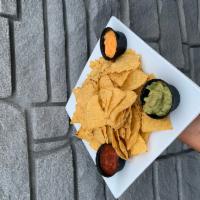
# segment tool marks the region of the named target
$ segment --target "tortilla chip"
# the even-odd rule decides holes
[[[86,110],[86,120],[85,118],[86,123],[84,124],[82,124],[82,126],[87,128],[88,129],[93,129],[101,127],[105,125],[106,125],[106,118],[105,114],[102,109],[99,103],[98,95],[93,95],[88,102]]]
[[[128,137],[126,138],[127,148],[129,150],[134,146],[137,140],[137,139],[141,125],[141,113],[140,109],[141,109],[139,105],[137,104],[135,104],[132,109],[132,115],[131,130],[131,134],[129,138]]]
[[[118,131],[118,133],[120,137],[121,138],[125,140],[126,136],[126,129],[124,128],[120,128]]]
[[[148,74],[148,80],[151,80],[156,78],[155,74]]]
[[[99,88],[101,89],[105,89],[114,88],[114,86],[108,75],[105,75],[101,77],[99,81]]]
[[[76,138],[77,137],[79,138],[87,141],[93,149],[97,150],[99,148],[103,141],[103,137],[102,139],[101,135],[95,134],[95,136],[91,130],[89,130],[81,128],[80,129],[76,134]]]
[[[77,136],[75,137],[78,137],[80,139],[90,140],[93,136],[92,131],[90,130],[85,129],[81,128],[80,127],[79,131],[77,131],[75,135]]]
[[[135,144],[135,146],[134,144],[129,152],[131,157],[132,156],[137,155],[143,153],[145,153],[147,150],[147,146],[143,138],[139,135],[138,134],[137,140]]]
[[[120,112],[115,120],[116,121],[112,121],[109,117],[107,120],[107,124],[113,128],[113,129],[117,129],[121,128],[124,124],[126,120],[126,111],[121,111],[123,112]]]
[[[125,155],[123,154],[119,147],[119,144],[116,138],[117,137],[113,131],[112,133],[112,144],[113,148],[117,151],[116,152],[120,158],[121,156],[122,159],[126,159]]]
[[[101,144],[97,139],[93,138],[91,140],[87,140],[87,141],[92,148],[97,151],[101,145]]]
[[[112,91],[107,89],[101,89],[99,92],[99,97],[101,104],[101,106],[105,112],[106,114],[108,111],[108,109],[111,101],[112,95]]]
[[[117,138],[119,146],[119,147],[121,151],[125,157],[126,161],[128,158],[128,153],[126,149],[126,147],[124,143],[120,137],[119,133],[120,135],[119,131],[114,132],[116,133]]]
[[[126,120],[124,124],[124,128],[129,128],[131,126],[132,118],[132,109],[130,106],[127,110],[126,114],[125,118],[126,116]]]
[[[148,75],[144,73],[144,72],[140,70],[136,70],[134,71],[132,70],[129,74],[127,78],[122,87],[123,90],[134,90],[140,87],[147,81]]]
[[[76,106],[76,110],[74,114],[73,115],[72,119],[72,123],[84,123],[85,119],[85,112],[87,104],[90,98],[95,94],[97,94],[97,85],[95,84],[91,81],[90,80],[87,84],[83,84],[83,86],[79,88],[74,89],[74,91],[73,91],[76,98],[76,102],[77,102]]]
[[[104,134],[101,128],[96,128],[98,129],[95,129],[92,131],[93,135],[94,138],[100,142],[98,143],[104,144],[105,143],[105,139]]]
[[[123,54],[119,57],[117,58],[115,62],[113,62],[109,68],[107,68],[106,72],[107,74],[114,73],[120,73],[124,71],[135,70],[140,66],[140,57],[137,53],[130,49]]]
[[[117,73],[113,73],[109,74],[110,79],[119,86],[122,86],[126,80],[128,76],[131,71],[123,71],[125,72]]]
[[[104,59],[105,58],[101,57],[98,59],[90,62],[90,68],[93,70],[100,70],[102,72],[103,71],[110,66],[112,62]]]
[[[107,132],[107,130],[106,126],[102,126],[104,127],[101,127],[102,132],[104,136],[105,143],[109,144],[107,143],[109,143]]]
[[[113,121],[115,121],[116,118],[119,113],[131,106],[132,106],[132,104],[136,101],[137,95],[135,92],[131,91],[126,91],[126,95],[124,99],[120,102],[120,104],[116,107],[115,108],[110,115],[110,119]]]
[[[118,105],[126,96],[126,92],[123,91],[117,88],[113,88],[112,91],[112,96],[110,104],[108,110],[108,114],[110,114],[113,110],[114,109],[118,106]]]
[[[146,143],[147,145],[151,132],[142,132],[140,133],[142,137]]]
[[[150,117],[143,112],[142,115],[142,132],[151,132],[156,131],[167,130],[172,129],[172,125],[170,119],[168,117],[161,119],[154,119]]]
[[[131,128],[129,127],[130,128],[126,128],[126,137],[125,138],[126,144],[127,146],[127,141],[128,141],[131,135]]]
[[[108,143],[112,143],[112,138],[113,130],[110,126],[106,126],[106,130],[108,139]]]
[[[100,77],[100,70],[96,69],[94,70],[92,70],[88,76],[87,79],[90,80],[95,81],[97,83],[99,81]]]

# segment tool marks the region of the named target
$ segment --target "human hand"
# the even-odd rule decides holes
[[[179,137],[180,140],[184,143],[188,145],[197,151],[200,152],[200,114],[187,128],[183,131]]]

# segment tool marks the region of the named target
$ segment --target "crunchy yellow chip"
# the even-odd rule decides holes
[[[98,70],[100,70],[102,66],[102,63],[101,65],[100,60],[103,58],[100,58],[97,60],[90,61],[90,65],[89,63],[91,69]]]
[[[98,143],[104,144],[105,143],[105,139],[104,134],[102,128],[99,128],[95,129],[92,131],[93,135],[94,138],[100,142]]]
[[[73,91],[76,98],[76,102],[77,102],[76,106],[76,110],[72,118],[72,123],[84,123],[85,119],[85,112],[87,104],[90,98],[95,94],[97,94],[97,85],[92,82],[94,81],[88,81],[87,84],[82,84],[84,85],[80,88],[77,88]]]
[[[124,71],[132,70],[136,70],[140,65],[140,56],[133,51],[133,50],[130,49],[126,51],[123,55],[116,59],[116,61],[112,63],[110,67],[108,68],[107,69],[106,73],[112,73],[117,72],[115,73],[120,73]]]
[[[149,138],[150,134],[152,133],[150,132],[142,132],[140,133],[142,137],[146,143],[147,145]]]
[[[126,128],[126,133],[125,138],[126,144],[127,146],[127,141],[128,141],[131,135],[131,128],[129,127],[130,128]]]
[[[85,128],[90,129],[98,128],[103,126],[106,125],[106,118],[105,114],[102,109],[99,103],[98,96],[99,95],[93,95],[88,102],[86,110],[86,120],[85,118],[86,123],[81,125]]]
[[[108,114],[110,114],[113,110],[113,109],[117,107],[120,102],[126,97],[126,92],[123,91],[117,88],[113,88],[112,91],[112,96],[110,104],[108,110]]]
[[[86,129],[80,128],[79,131],[76,132],[76,137],[80,138],[81,139],[90,140],[93,136],[93,135],[91,131],[92,130],[88,130]]]
[[[113,84],[108,75],[105,75],[101,77],[99,81],[99,88],[102,89],[100,88],[105,89],[114,88]]]
[[[116,152],[118,155],[119,156],[123,159],[126,159],[125,155],[123,154],[119,147],[119,144],[117,140],[116,136],[114,132],[112,132],[112,144],[113,148],[117,151]]]
[[[91,69],[95,70],[99,70],[103,71],[110,66],[112,62],[104,59],[105,58],[101,57],[98,59],[90,62],[90,65]]]
[[[87,141],[93,149],[97,150],[99,148],[103,141],[101,137],[102,136],[98,137],[98,135],[94,135],[92,131],[90,130],[85,129],[81,128],[80,129],[76,134],[77,137],[79,138]]]
[[[115,108],[110,115],[110,119],[113,121],[115,121],[116,118],[119,113],[131,106],[132,106],[132,104],[136,101],[137,95],[134,91],[126,91],[126,95],[124,99],[120,102],[120,104],[116,107]]]
[[[145,114],[146,113],[142,113],[142,132],[151,132],[156,131],[167,130],[172,129],[172,125],[170,119],[168,117],[161,119],[153,119]]]
[[[89,78],[86,80],[91,80],[97,82],[99,81],[100,77],[100,70],[96,69],[94,70],[92,70],[88,76],[87,78]]]
[[[92,139],[88,140],[87,141],[93,149],[97,151],[101,145],[101,144],[97,139],[93,137]]]
[[[156,78],[155,74],[148,74],[148,80],[151,80]]]
[[[132,110],[130,106],[129,108],[119,113],[116,118],[115,121],[113,121],[109,118],[107,121],[107,124],[111,126],[112,128],[116,129],[120,129],[122,127],[126,128],[129,127],[131,122],[130,122],[132,114]]]
[[[141,125],[141,111],[140,111],[141,109],[139,105],[140,104],[135,104],[132,108],[132,115],[131,130],[131,134],[129,138],[128,139],[128,135],[126,139],[127,147],[128,151],[129,150],[135,145],[139,132]]]
[[[99,96],[101,105],[104,111],[107,113],[108,111],[109,106],[111,101],[112,95],[112,90],[105,89],[101,89],[99,92]]]
[[[130,128],[132,120],[132,109],[133,108],[129,107],[126,112],[126,117],[125,115],[126,119],[124,120],[126,120],[124,124],[124,128]]]
[[[126,149],[126,147],[124,143],[120,137],[119,133],[120,135],[119,131],[114,132],[116,133],[117,138],[119,146],[119,147],[121,151],[125,157],[126,161],[128,158],[128,153]]]
[[[119,86],[122,86],[126,80],[128,76],[131,71],[129,70],[130,71],[126,71],[119,73],[113,73],[109,74],[110,79]]]
[[[126,129],[122,127],[122,129],[121,127],[118,131],[119,136],[123,139],[125,140],[126,136]]]
[[[108,143],[112,143],[112,138],[113,130],[110,126],[106,126],[106,130],[108,139]]]
[[[113,128],[114,129],[118,129],[123,126],[126,120],[126,111],[123,111],[119,113],[115,120],[116,121],[112,121],[109,117],[109,119],[107,119],[107,124]]]
[[[147,150],[147,146],[143,138],[139,135],[138,134],[137,140],[135,144],[135,146],[134,144],[129,152],[131,156],[137,155],[143,153],[145,153]]]
[[[107,130],[106,126],[102,126],[104,127],[101,127],[102,132],[104,136],[105,143],[109,144],[107,143],[109,143],[107,132]]]
[[[144,73],[144,72],[140,70],[136,70],[134,71],[132,70],[128,76],[122,87],[123,90],[134,90],[140,87],[141,86],[147,81],[148,75]]]
[[[79,104],[76,104],[76,110],[73,115],[72,118],[71,123],[82,123],[80,124],[85,123],[84,120],[85,122],[84,114],[85,116],[85,108]]]

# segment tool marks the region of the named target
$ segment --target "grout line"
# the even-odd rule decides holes
[[[16,4],[17,2],[17,17],[19,21],[22,19],[22,4],[21,0],[17,0]]]
[[[158,157],[156,160],[163,160],[168,159],[174,157],[180,156],[196,151],[192,149],[188,149],[186,150],[175,153],[172,153]]]
[[[190,71],[190,75],[192,80],[195,80],[195,65],[193,61],[193,59],[194,59],[190,49],[189,50],[189,61],[191,65]]]
[[[179,5],[177,5],[181,2],[176,1],[175,4],[176,4],[175,8],[176,6],[176,11],[178,19],[180,33],[181,41],[182,45],[181,43],[181,47],[183,55],[184,55],[183,50],[183,42],[182,44],[183,39],[184,35],[183,37],[184,31],[185,31],[186,35],[186,41],[188,36],[187,35],[187,30],[184,30],[182,29],[187,27],[185,26],[187,25],[183,26],[182,27],[181,19],[181,15],[179,7]],[[185,56],[184,59],[184,66],[186,64],[185,61]],[[184,8],[183,9],[184,11]]]
[[[48,143],[62,141],[67,139],[67,136],[57,136],[59,137],[48,138],[34,139],[33,140],[34,145],[35,144]]]
[[[39,103],[32,103],[32,106],[35,107],[41,107],[48,106],[46,107],[50,106],[48,107],[55,106],[66,106],[66,102],[43,102]]]
[[[129,6],[130,8],[129,4],[129,0],[124,0],[126,1],[119,1],[119,4],[120,18],[123,22],[124,21],[125,24],[129,27],[130,27],[130,11]]]
[[[157,41],[159,49],[159,53],[161,53],[160,41],[161,37],[161,32],[160,19],[160,15],[159,6],[159,2],[158,1],[160,0],[157,0],[155,1],[157,10],[158,22],[158,26],[159,34],[158,41]]]
[[[75,137],[75,135],[71,133],[76,132],[76,130],[73,124],[72,123],[71,125],[69,121],[69,126],[67,133],[67,138],[72,141],[75,140],[73,139],[78,137]]]
[[[48,24],[48,20],[47,7],[47,3],[46,1],[48,0],[44,0],[42,1],[43,11],[43,19],[44,35],[44,41],[45,53],[45,57],[46,73],[47,90],[47,97],[48,95],[47,101],[48,103],[51,99],[51,87],[50,72],[49,55],[49,39]]]
[[[67,100],[70,96],[71,92],[70,73],[69,63],[68,54],[68,40],[67,34],[68,36],[67,27],[67,23],[66,4],[65,0],[62,0],[63,8],[63,23],[65,35],[65,53],[66,73],[67,91]],[[78,200],[79,199],[78,188],[78,183],[77,166],[77,158],[76,153],[75,146],[72,141],[72,139],[74,138],[70,137],[70,133],[73,127],[73,126],[69,124],[69,128],[67,134],[68,142],[71,143],[72,156],[73,162],[73,170],[74,194],[74,200]]]
[[[158,162],[154,162],[153,165],[152,169],[153,173],[153,191],[154,199],[156,200],[160,200],[159,192],[158,185],[159,187],[158,178]]]
[[[183,43],[186,44],[191,48],[200,48],[200,44],[195,44]]]
[[[65,0],[62,0],[62,6],[63,22],[64,35],[64,39],[65,45],[64,43],[65,48],[64,46],[65,55],[64,60],[65,58],[64,63],[65,61],[66,78],[67,94],[67,100],[70,96],[70,92],[68,91],[70,88],[70,84],[68,80],[69,76],[68,78],[69,71],[68,66],[69,66],[67,56],[68,58],[68,50],[67,52],[68,47],[67,38],[66,40],[67,36],[66,38],[67,34],[67,20],[66,9]]]
[[[9,20],[8,21],[9,28],[9,32],[10,48],[10,54],[11,74],[11,78],[12,92],[11,96],[15,96],[16,90],[16,66],[15,51],[15,45],[14,30],[14,26],[13,21]]]
[[[67,141],[66,143],[62,145],[52,149],[46,150],[37,151],[33,151],[34,155],[35,160],[37,158],[41,158],[47,156],[51,154],[56,153],[63,149],[67,147],[69,147],[70,143]]]
[[[31,142],[33,141],[32,136],[31,125],[30,127],[31,122],[30,117],[27,110],[25,110],[25,120],[26,124],[27,138],[28,157],[29,169],[29,178],[30,194],[30,200],[32,200],[36,199],[35,194],[35,173],[34,162],[33,158],[32,151],[31,152],[32,146],[30,145],[34,144]]]
[[[104,180],[104,186],[103,191],[104,189],[104,194],[105,200],[107,200],[106,189],[106,185]]]
[[[72,153],[73,163],[73,169],[74,185],[74,200],[78,200],[79,199],[78,186],[78,175],[77,170],[78,172],[77,167],[77,160],[76,149],[74,143],[72,143],[71,146]]]
[[[69,53],[68,55],[68,39],[67,35],[68,37],[67,24],[67,17],[66,4],[65,0],[62,0],[63,10],[63,24],[65,35],[65,59],[66,71],[66,75],[67,91],[67,99],[69,98],[71,94],[71,90],[70,75],[69,61],[67,60],[69,60],[68,57]]]
[[[86,22],[86,29],[87,43],[87,58],[89,58],[91,49],[90,48],[90,34],[89,36],[90,30],[89,17],[89,13],[87,9],[88,6],[89,8],[89,4],[87,7],[86,2],[86,0],[83,0],[85,7]]]
[[[4,13],[0,13],[0,17],[6,18],[10,20],[19,21],[19,18],[18,20],[17,16],[9,14]]]
[[[141,36],[142,40],[143,40],[147,43],[159,43],[160,39],[160,38],[153,39],[151,38],[145,38]],[[159,32],[159,34],[160,34],[160,33]]]
[[[178,200],[182,200],[183,198],[183,189],[181,184],[182,182],[182,173],[181,175],[182,171],[180,158],[179,160],[177,157],[176,162],[176,167],[177,181],[178,195]]]
[[[197,12],[197,29],[199,33],[200,31],[200,1],[198,0],[197,1],[197,9],[198,7]]]

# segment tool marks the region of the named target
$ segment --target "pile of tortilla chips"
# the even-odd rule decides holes
[[[135,155],[143,153],[147,151],[147,144],[149,136],[152,131],[165,130],[173,128],[169,119],[170,118],[158,119],[153,119],[147,116],[142,110],[139,99],[142,86],[146,83],[147,80],[154,78],[153,74],[149,75],[142,71],[140,56],[133,51],[129,49],[124,54],[114,61],[108,61],[103,58],[90,62],[91,72],[81,87],[73,89],[77,103],[75,112],[72,119],[72,123],[80,123],[81,127],[76,136],[87,141],[93,149],[97,150],[101,144],[107,143],[111,143],[120,157],[124,159],[127,159]]]

